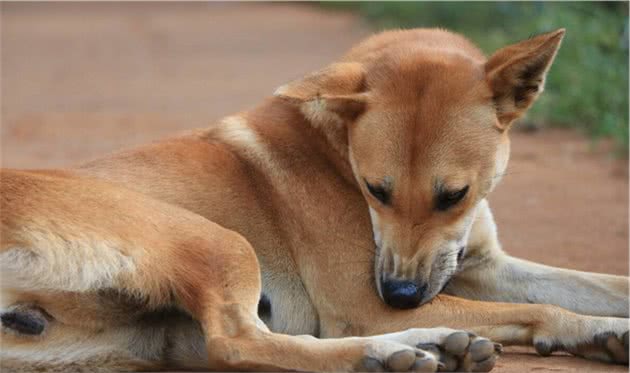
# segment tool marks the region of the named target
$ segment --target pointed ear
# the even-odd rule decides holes
[[[319,71],[308,75],[301,79],[289,83],[278,88],[274,94],[299,106],[308,119],[318,124],[325,122],[353,121],[366,109],[365,84],[365,71],[360,63],[335,63]]]
[[[522,116],[543,90],[546,75],[553,61],[565,32],[564,28],[548,33],[542,34],[527,40],[503,48],[494,53],[486,63],[485,68],[487,79],[491,87],[499,121],[502,128],[506,128],[516,119]]]

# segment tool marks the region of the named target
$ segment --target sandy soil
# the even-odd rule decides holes
[[[202,126],[212,120],[254,104],[281,84],[328,63],[369,32],[353,15],[325,12],[309,5],[269,4],[232,5],[195,3],[191,4],[14,4],[2,3],[2,76],[2,119],[1,138],[3,166],[37,168],[69,165],[120,148],[142,143],[186,129]],[[512,160],[508,175],[491,198],[505,249],[515,255],[553,265],[618,274],[628,274],[628,187],[627,164],[613,160],[604,152],[593,152],[589,142],[571,131],[545,130],[534,134],[514,133]],[[626,371],[624,367],[612,367],[566,356],[539,358],[529,349],[507,349],[494,371]]]

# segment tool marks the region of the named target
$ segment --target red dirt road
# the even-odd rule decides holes
[[[326,12],[309,5],[269,4],[228,5],[219,3],[155,4],[144,3],[104,4],[75,3],[17,4],[2,3],[1,29],[2,33],[2,126],[1,130],[2,166],[36,168],[65,166],[98,156],[113,150],[147,142],[182,130],[202,126],[217,118],[251,106],[285,82],[327,64],[368,33],[367,29],[352,15]],[[603,152],[594,154],[587,140],[570,131],[545,130],[534,134],[514,133],[512,159],[507,176],[491,198],[504,249],[515,255],[553,265],[618,274],[628,274],[628,179],[626,163],[613,160]],[[508,349],[497,364],[496,372],[523,371],[626,371],[625,367],[614,367],[565,356],[540,358],[527,349]]]

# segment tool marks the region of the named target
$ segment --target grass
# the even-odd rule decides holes
[[[535,34],[563,27],[567,29],[567,33],[547,80],[545,92],[530,111],[526,120],[538,125],[568,127],[581,129],[594,139],[611,138],[615,141],[617,154],[627,157],[629,133],[628,128],[628,3],[578,2],[327,2],[321,4],[328,8],[353,10],[360,13],[376,29],[424,27],[444,27],[464,34],[489,54],[500,47],[520,40]]]

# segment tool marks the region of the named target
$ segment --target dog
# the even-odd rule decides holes
[[[256,108],[225,118],[207,128],[94,160],[67,170],[1,171],[2,368],[10,370],[153,370],[170,369],[355,371],[491,370],[503,345],[533,345],[541,356],[558,351],[612,363],[628,364],[628,278],[549,267],[511,257],[502,251],[487,197],[506,171],[509,155],[509,129],[537,99],[565,32],[562,28],[499,49],[488,58],[463,36],[438,28],[380,32],[357,45],[337,62],[279,88]]]

